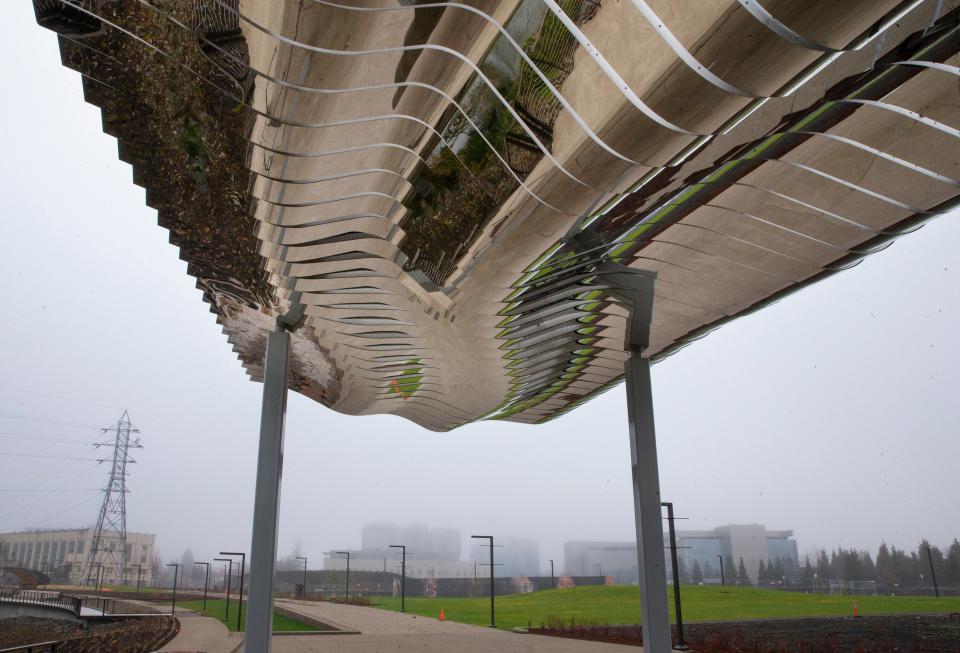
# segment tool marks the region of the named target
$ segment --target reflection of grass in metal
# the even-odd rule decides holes
[[[421,359],[415,358],[407,361],[407,364],[414,366],[403,371],[401,375],[395,378],[390,381],[390,391],[399,394],[405,399],[409,398],[421,387],[423,376],[422,374]]]
[[[940,613],[960,611],[960,598],[819,595],[731,586],[706,586],[682,585],[684,619],[691,621],[719,621],[769,618],[851,616],[856,602],[862,615]],[[588,586],[495,597],[497,626],[506,629],[547,624],[553,616],[569,623],[572,618],[577,624],[635,624],[640,622],[639,592],[636,586]],[[415,598],[407,596],[406,612],[436,619],[442,606],[447,620],[478,625],[489,625],[489,597],[465,598]],[[378,597],[373,606],[391,610],[399,610],[400,598]],[[673,614],[672,600],[669,608]]]

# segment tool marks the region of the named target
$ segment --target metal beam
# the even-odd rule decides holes
[[[642,616],[643,650],[647,653],[666,653],[673,649],[668,606],[660,490],[649,359],[644,354],[648,346],[653,305],[655,274],[610,263],[597,269],[615,288],[611,292],[631,310],[624,345],[630,355],[625,364],[625,372],[637,541],[640,594]]]
[[[278,519],[283,458],[283,444],[288,372],[290,334],[280,326],[268,336],[265,359],[262,408],[254,509],[246,638],[244,650],[248,653],[270,653],[272,634],[274,566],[276,558]]]

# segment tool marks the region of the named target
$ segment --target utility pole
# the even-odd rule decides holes
[[[722,555],[718,555],[716,556],[719,560],[720,565],[721,581],[721,585],[724,586],[725,584],[724,568],[723,557]]]
[[[489,627],[496,628],[495,619],[495,574],[494,551],[494,537],[483,535],[472,535],[471,539],[485,539],[489,540],[489,545],[490,550],[489,554],[490,560],[489,564],[490,568],[490,622]]]
[[[338,551],[334,553],[342,555],[346,555],[346,580],[345,597],[347,602],[349,602],[349,581],[350,561],[351,553],[348,551]]]
[[[554,560],[550,558],[549,562],[551,571],[550,570],[551,582],[551,589],[556,589],[554,570]]]
[[[673,589],[675,606],[678,643],[673,650],[687,650],[684,637],[680,591],[680,583],[675,530],[675,520],[672,502],[662,502],[661,505],[667,508],[669,533],[673,580]]]
[[[230,596],[232,576],[232,568],[233,560],[229,558],[215,558],[214,560],[228,563],[226,577],[225,576],[226,584],[226,598],[225,617],[225,621],[229,621]]]
[[[406,547],[405,545],[389,545],[389,548],[397,548],[401,549],[402,556],[401,567],[401,612],[405,613],[405,569]]]
[[[171,615],[175,615],[176,592],[177,586],[179,563],[169,563],[165,566],[170,566],[174,567],[175,571],[174,579],[173,584],[173,595],[171,609]]]
[[[206,614],[207,600],[207,595],[209,576],[210,567],[210,563],[206,562],[195,562],[194,565],[201,565],[205,566],[205,578],[203,600],[203,613]]]
[[[935,574],[930,545],[926,543],[926,548],[931,575],[931,577],[934,587],[935,595],[938,599],[940,597],[937,579]]]
[[[238,606],[237,631],[241,632],[243,605],[243,590],[245,570],[245,562],[246,554],[242,552],[220,552],[220,555],[225,556],[241,556],[241,568],[238,586]]]
[[[129,456],[129,449],[143,448],[137,435],[140,431],[132,426],[126,409],[115,425],[109,428],[102,429],[102,433],[115,432],[113,441],[98,442],[96,446],[113,447],[113,457],[98,459],[98,463],[111,462],[111,468],[107,485],[103,489],[104,496],[84,566],[83,585],[89,585],[94,568],[98,562],[114,568],[114,581],[125,582],[127,563],[126,496],[129,491],[126,486],[127,465],[137,462]]]
[[[138,594],[140,593],[141,579],[142,566],[141,564],[137,564],[136,566],[138,570],[137,578],[136,593]]]
[[[296,556],[296,559],[300,559],[303,560],[304,567],[303,586],[302,594],[301,598],[305,600],[306,598],[307,576],[307,562],[308,560],[306,556]]]

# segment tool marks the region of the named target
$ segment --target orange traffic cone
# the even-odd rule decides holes
[[[445,621],[445,616],[443,608],[440,609],[439,621]]]

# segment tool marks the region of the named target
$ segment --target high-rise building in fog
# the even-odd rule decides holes
[[[503,577],[535,576],[541,573],[542,562],[540,558],[538,542],[534,540],[509,536],[495,537],[495,576]],[[489,550],[485,540],[477,540],[471,545],[471,560],[481,564],[489,563]],[[481,575],[489,575],[489,568],[484,566]]]
[[[403,526],[388,522],[377,522],[364,525],[361,532],[361,552],[370,557],[381,557],[389,552],[389,546],[393,544],[405,544],[411,553],[416,555],[418,560],[459,561],[461,550],[461,536],[459,531],[454,529],[431,528],[421,523]]]

